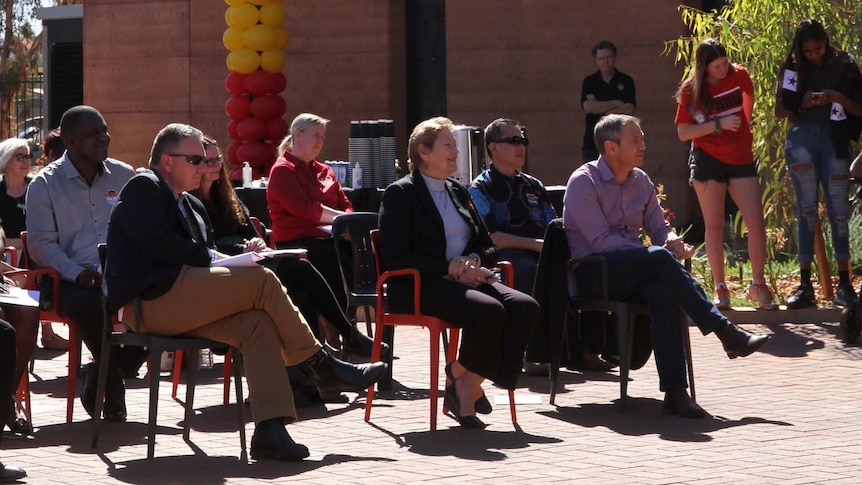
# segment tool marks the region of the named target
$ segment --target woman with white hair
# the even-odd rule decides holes
[[[30,175],[31,156],[28,140],[17,138],[11,138],[0,143],[0,173],[3,177],[0,181],[0,218],[2,218],[2,226],[6,234],[6,244],[20,250],[22,247],[19,233],[26,229],[25,220],[25,196],[28,185],[31,179]]]
[[[297,116],[291,124],[288,135],[279,146],[280,155],[270,172],[267,199],[272,228],[272,239],[278,249],[291,248],[306,248],[308,260],[320,271],[333,291],[342,310],[346,310],[346,298],[331,233],[325,229],[338,215],[353,212],[353,208],[332,169],[317,160],[323,146],[328,120],[310,113],[304,113]],[[348,241],[341,241],[342,256],[348,261],[352,260]]]

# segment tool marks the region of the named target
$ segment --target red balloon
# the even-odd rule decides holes
[[[225,79],[225,86],[228,92],[233,95],[240,95],[244,94],[249,91],[244,87],[244,81],[247,76],[236,72],[230,72]]]
[[[229,98],[225,104],[225,111],[233,120],[242,120],[249,117],[250,113],[250,103],[248,95],[234,95]]]
[[[244,162],[249,162],[249,164],[255,166],[262,165],[274,159],[274,150],[262,143],[258,142],[249,142],[241,145],[237,150],[236,156],[240,165]]]
[[[269,120],[282,117],[286,111],[286,102],[280,95],[266,95],[257,97],[250,102],[250,111],[255,117],[264,120]]]
[[[229,179],[232,181],[241,181],[242,179],[242,167],[235,167],[229,171]]]
[[[267,124],[258,118],[250,117],[237,122],[237,133],[240,139],[246,141],[260,141],[267,135]]]
[[[235,141],[229,145],[225,151],[225,156],[228,162],[233,165],[238,166],[240,165],[238,161],[237,155],[237,151],[239,147],[242,143],[238,141]],[[240,180],[241,178],[241,171],[240,173]]]
[[[289,127],[287,123],[284,119],[279,117],[266,121],[267,129],[266,139],[277,144],[287,135]]]
[[[237,132],[238,121],[232,118],[227,125],[227,134],[231,139],[236,141],[241,139]]]
[[[258,95],[264,95],[273,93],[277,83],[274,78],[277,75],[262,70],[258,70],[246,76],[243,83],[244,89],[253,94]]]
[[[274,86],[271,93],[276,94],[282,92],[286,87],[286,78],[283,73],[279,72],[280,73],[270,74],[273,78]]]

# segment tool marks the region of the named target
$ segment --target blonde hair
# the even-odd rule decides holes
[[[419,152],[419,147],[423,145],[430,149],[436,140],[439,133],[445,129],[451,131],[455,125],[449,118],[440,116],[428,119],[418,124],[413,130],[410,136],[408,144],[408,167],[410,171],[416,170],[422,162]]]
[[[311,113],[302,113],[294,118],[290,126],[288,135],[283,139],[278,148],[278,153],[281,154],[293,148],[292,143],[292,136],[296,133],[315,126],[321,125],[325,126],[331,121],[329,120]]]

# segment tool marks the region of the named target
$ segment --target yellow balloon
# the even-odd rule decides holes
[[[260,12],[260,22],[265,25],[275,28],[280,28],[284,21],[286,16],[285,8],[279,3],[270,3],[272,4],[267,4],[261,7]]]
[[[261,63],[261,58],[255,51],[248,49],[242,49],[231,53],[230,53],[227,60],[228,68],[232,71],[244,74],[249,74],[257,70]]]
[[[230,17],[234,8],[235,7],[230,7],[226,9],[225,14],[225,23],[229,25],[231,25],[231,22]]]
[[[236,27],[230,27],[223,33],[223,44],[231,52],[237,51],[243,49],[245,45],[243,38],[244,30]]]
[[[225,0],[225,1],[230,7],[239,6],[247,2],[244,0]]]
[[[245,4],[231,8],[229,25],[233,27],[238,27],[243,29],[247,29],[258,23],[260,16],[258,8],[251,4],[245,3]]]
[[[288,42],[288,34],[286,30],[282,29],[275,29],[275,39],[273,44],[273,48],[279,49],[283,49],[287,46]]]
[[[260,54],[260,67],[265,71],[272,73],[281,73],[286,64],[286,57],[284,52],[280,49],[271,49],[265,51]]]
[[[245,0],[243,1],[248,1],[248,3],[260,6],[270,2],[266,1],[268,0]]]
[[[275,40],[275,33],[273,28],[262,24],[258,24],[244,31],[242,38],[244,45],[256,51],[264,51],[272,48]]]

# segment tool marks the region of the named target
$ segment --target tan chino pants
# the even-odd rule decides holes
[[[321,348],[304,319],[291,301],[274,273],[263,267],[241,268],[218,268],[183,266],[174,286],[165,294],[153,300],[142,300],[142,332],[162,336],[187,335],[206,338],[237,347],[242,353],[254,421],[258,423],[271,418],[283,417],[288,424],[297,419],[289,380],[283,366],[297,364],[306,360]],[[134,305],[129,303],[123,310],[124,323],[134,328]]]

